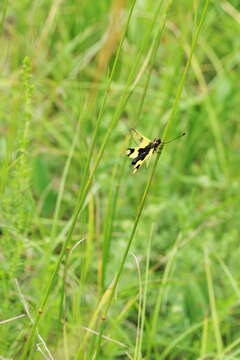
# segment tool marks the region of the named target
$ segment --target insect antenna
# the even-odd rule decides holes
[[[179,138],[187,134],[184,132],[182,133],[176,137],[166,142],[163,142],[164,145],[174,141]]]

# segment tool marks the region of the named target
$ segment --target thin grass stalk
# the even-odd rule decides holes
[[[147,296],[148,287],[149,269],[150,260],[151,244],[153,233],[153,225],[150,234],[148,238],[147,247],[146,264],[145,271],[144,284],[143,295],[142,308],[140,312],[140,327],[139,336],[138,336],[133,360],[139,360],[143,357],[141,355],[142,351],[142,347],[144,330],[144,325],[146,312]]]
[[[6,17],[8,5],[9,1],[7,0],[5,0],[1,6],[1,11],[2,15],[1,13],[0,24],[0,34],[2,34],[4,26],[4,22]]]
[[[113,170],[112,175],[111,183],[109,192],[108,201],[106,212],[105,217],[104,215],[103,236],[102,254],[101,275],[101,294],[104,290],[105,286],[106,273],[107,269],[107,264],[109,256],[110,248],[110,237],[112,226],[112,212],[114,211],[113,204],[114,193],[115,183],[117,177],[118,171],[118,163],[116,163]]]
[[[142,113],[144,103],[149,85],[152,74],[154,67],[154,61],[156,57],[158,49],[159,49],[160,43],[165,26],[166,28],[167,15],[172,3],[172,0],[169,0],[167,3],[163,13],[163,20],[161,25],[160,23],[160,31],[158,31],[153,42],[152,53],[150,57],[150,64],[146,80],[144,87],[144,90],[141,97],[138,110],[137,117],[139,119]],[[157,20],[158,18],[158,13],[157,13],[154,19],[154,25]],[[159,5],[158,11],[160,11],[163,2],[161,2],[160,7]]]
[[[136,305],[138,310],[137,318],[136,337],[135,347],[134,354],[134,360],[136,359],[136,356],[138,352],[139,346],[140,330],[141,326],[141,322],[142,314],[141,316],[142,311],[143,293],[143,283],[140,265],[138,260],[136,256],[131,252],[130,254],[135,257],[134,258],[137,266],[139,289],[137,299],[138,300],[138,304]]]
[[[85,258],[82,268],[81,274],[80,283],[83,284],[85,283],[91,262],[92,258],[94,243],[94,239],[96,238],[95,229],[95,206],[94,195],[91,194],[89,197],[88,206],[88,216],[87,235],[87,239],[85,253],[84,259]]]
[[[203,358],[207,351],[208,338],[209,330],[209,322],[208,315],[206,315],[204,319],[202,332],[201,343],[200,358]]]
[[[68,338],[67,324],[65,323],[64,322],[63,329],[63,342],[64,358],[65,360],[69,360],[70,358],[68,346],[69,345]]]
[[[219,360],[223,360],[224,356],[223,355],[223,345],[221,333],[220,328],[220,324],[218,315],[217,311],[215,294],[214,291],[212,275],[210,265],[211,267],[209,256],[206,249],[204,256],[205,264],[205,269],[207,281],[209,298],[213,327],[216,342],[217,354],[217,359]]]
[[[116,163],[113,172],[111,186],[109,195],[108,206],[105,218],[104,228],[103,235],[103,246],[102,263],[101,286],[101,292],[105,291],[106,283],[106,276],[111,244],[111,237],[116,211],[116,205],[119,193],[119,191],[123,177],[126,162],[124,158],[121,165],[119,167],[119,163]]]
[[[163,301],[164,297],[164,293],[173,267],[173,263],[178,249],[179,243],[180,238],[177,238],[176,242],[168,258],[168,259],[163,276],[162,283],[159,290],[155,306],[151,320],[151,328],[150,333],[148,337],[147,356],[147,358],[150,358],[153,345],[155,337],[156,337],[157,327],[159,315]]]
[[[60,208],[64,192],[66,181],[69,171],[71,163],[75,150],[79,136],[79,131],[82,118],[82,117],[81,113],[78,118],[76,129],[74,131],[75,134],[73,140],[65,166],[63,172],[61,179],[60,185],[59,186],[58,195],[54,212],[53,218],[53,222],[50,235],[51,243],[54,239],[56,234],[56,226],[58,218],[59,218]],[[84,110],[86,111],[85,107]]]
[[[231,272],[223,260],[219,257],[217,253],[213,254],[213,255],[218,261],[222,269],[225,273],[228,278],[231,285],[236,294],[237,298],[238,296],[238,301],[240,301],[240,290],[238,284],[236,280],[233,276]]]

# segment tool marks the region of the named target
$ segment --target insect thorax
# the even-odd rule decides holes
[[[157,138],[155,138],[152,142],[152,148],[155,150],[153,151],[157,150],[157,149],[161,143],[161,139]]]

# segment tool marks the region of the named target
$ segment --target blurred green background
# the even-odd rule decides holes
[[[146,359],[151,360],[240,359],[240,276],[239,272],[240,180],[239,121],[240,4],[238,0],[223,1],[213,0],[209,3],[178,106],[166,137],[171,138],[186,130],[187,136],[166,147],[160,158],[112,304],[104,326],[103,339],[99,337],[104,294],[117,272],[135,221],[137,210],[152,168],[144,166],[134,176],[124,150],[132,143],[128,130],[133,127],[152,139],[162,134],[170,115],[191,48],[191,43],[207,2],[202,0],[163,1],[157,0],[90,0],[23,0],[14,2],[2,0],[0,4],[0,86],[1,90],[0,111],[0,189],[1,193],[0,216],[1,297],[0,306],[0,359],[7,359]],[[47,348],[37,338],[32,353],[25,346],[32,327],[27,308],[34,319],[56,266],[78,205],[82,200],[82,206],[68,246],[68,254],[59,265],[58,276],[53,282],[38,328]],[[149,267],[147,260],[147,248],[150,252]]]

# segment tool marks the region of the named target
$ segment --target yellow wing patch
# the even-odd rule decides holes
[[[128,157],[133,158],[137,157],[138,155],[138,151],[139,147],[135,147],[137,148],[131,148],[127,149],[126,155],[127,153]]]

